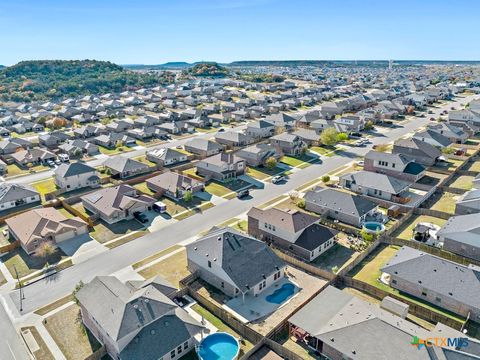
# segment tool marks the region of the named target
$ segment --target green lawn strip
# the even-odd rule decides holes
[[[74,299],[72,295],[68,295],[66,296],[61,298],[49,304],[34,311],[34,313],[38,315],[43,316],[56,309],[70,302],[70,301],[74,301]]]
[[[214,326],[221,332],[226,332],[230,334],[239,340],[240,344],[240,350],[238,358],[242,358],[242,356],[252,348],[253,348],[253,344],[248,341],[244,339],[240,340],[242,337],[226,324],[220,319],[198,303],[191,306],[191,308]]]
[[[283,156],[284,157],[280,158],[280,162],[292,167],[298,167],[299,165],[309,161],[313,160],[313,157],[306,155],[301,157]]]
[[[258,208],[263,209],[265,209],[275,203],[283,201],[289,197],[288,195],[281,195],[275,198],[274,198],[267,202],[258,206]]]
[[[45,319],[45,326],[57,345],[68,360],[82,360],[86,358],[101,347],[101,345],[83,324],[79,306],[73,303],[72,305],[52,315]]]
[[[394,232],[393,237],[397,237],[406,240],[411,240],[413,234],[413,230],[418,222],[422,222],[431,223],[439,226],[443,226],[446,222],[446,220],[430,216],[425,215],[421,215],[412,217],[398,229]]]
[[[149,233],[148,229],[143,231],[138,231],[129,235],[125,236],[118,240],[110,243],[107,243],[105,246],[110,249],[112,249],[127,243],[145,235]]]
[[[311,150],[321,155],[328,156],[333,156],[336,149],[333,147],[311,146],[310,149]]]
[[[205,191],[206,191],[211,194],[216,196],[223,197],[233,191],[230,189],[214,181],[212,181],[205,187]]]
[[[461,176],[456,177],[454,181],[449,185],[447,186],[454,188],[462,189],[467,190],[471,190],[473,186],[472,182],[475,178],[472,176],[461,175]]]
[[[176,251],[176,250],[181,248],[183,246],[177,245],[175,245],[168,248],[148,257],[140,261],[133,264],[131,268],[136,269],[146,265],[162,257],[167,255],[172,252]]]
[[[23,249],[15,249],[4,255],[2,259],[5,265],[14,278],[16,279],[16,274],[14,268],[15,267],[17,271],[20,278],[22,278],[40,270],[43,270],[47,264],[53,265],[66,258],[66,256],[61,250],[57,250],[54,254],[44,258],[43,257],[33,256],[27,255]]]
[[[343,244],[337,243],[332,248],[328,249],[325,253],[320,255],[317,259],[314,260],[311,264],[320,268],[331,272],[335,272],[335,267],[337,272],[349,263],[355,258],[356,252],[345,246]]]

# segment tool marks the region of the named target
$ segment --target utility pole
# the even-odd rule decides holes
[[[23,310],[23,298],[24,300],[23,293],[22,284],[19,278],[19,276],[15,265],[14,264],[14,269],[16,276],[19,287],[20,295],[19,293],[20,301],[20,312],[24,311]]]

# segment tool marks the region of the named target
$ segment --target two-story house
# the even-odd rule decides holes
[[[216,155],[215,155],[199,161],[196,165],[196,170],[198,174],[208,179],[213,179],[221,181],[229,180],[245,173],[246,167],[246,161],[231,153],[221,153]]]
[[[425,174],[426,168],[422,165],[415,162],[414,159],[402,154],[396,154],[373,151],[369,151],[364,158],[364,170],[392,176],[405,181],[415,182],[422,178]]]
[[[54,180],[56,185],[61,189],[69,191],[87,187],[92,187],[92,188],[100,186],[100,179],[95,168],[93,168],[81,162],[76,162],[72,163],[64,163],[57,167],[54,172]]]
[[[290,133],[285,132],[278,135],[276,135],[270,138],[270,144],[276,148],[278,152],[291,156],[297,156],[301,155],[304,150],[307,146],[305,142],[297,135]]]

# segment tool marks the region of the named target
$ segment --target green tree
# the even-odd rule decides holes
[[[336,144],[337,142],[337,136],[338,132],[333,128],[328,128],[324,130],[323,130],[320,136],[321,143],[327,146],[332,146]]]
[[[302,198],[298,200],[296,204],[299,208],[304,209],[306,205],[305,199]]]
[[[341,132],[336,135],[336,141],[338,142],[342,142],[348,140],[348,138],[349,138],[347,134],[343,132]]]
[[[365,130],[372,130],[374,127],[374,125],[372,121],[370,120],[368,121],[367,121],[364,127]]]
[[[370,233],[365,229],[362,229],[360,233],[362,239],[368,243],[372,241],[373,241],[374,235]]]
[[[265,164],[268,169],[273,170],[277,165],[277,160],[273,157],[272,156],[268,158],[267,159],[265,163]]]
[[[191,191],[189,190],[188,190],[184,193],[183,200],[187,203],[188,203],[192,201],[193,199],[193,195]]]
[[[327,184],[330,180],[330,176],[328,175],[323,175],[321,179],[324,184]]]

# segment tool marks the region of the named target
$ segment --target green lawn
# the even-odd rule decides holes
[[[186,176],[188,176],[195,179],[202,181],[204,181],[204,178],[199,175],[196,174],[196,169],[194,166],[193,168],[187,169],[182,171],[182,173]],[[177,148],[176,150],[178,150]]]
[[[456,202],[460,196],[453,193],[447,192],[443,192],[429,209],[434,210],[445,212],[447,213],[454,214]]]
[[[326,156],[333,156],[336,149],[335,148],[335,147],[314,146],[313,146],[309,149],[321,155]]]
[[[211,194],[217,196],[222,197],[232,192],[233,191],[223,185],[214,181],[211,181],[205,188],[206,191]]]
[[[7,165],[7,170],[8,176],[15,176],[28,174],[30,172],[26,169],[23,169],[19,167],[15,164],[9,164],[11,165]]]
[[[413,234],[413,230],[418,222],[425,222],[434,224],[439,226],[443,226],[446,222],[446,220],[430,216],[421,215],[419,216],[413,216],[405,223],[398,229],[394,232],[393,236],[396,237],[407,240],[411,239]]]
[[[472,189],[473,185],[472,184],[472,180],[475,178],[472,176],[461,175],[463,176],[456,177],[455,181],[450,184],[449,187],[457,188],[461,189],[468,190]]]
[[[128,146],[123,146],[116,148],[114,148],[112,149],[101,146],[99,146],[99,149],[100,153],[107,155],[121,154],[127,152],[133,151],[133,148],[127,147]]]
[[[473,162],[470,166],[468,170],[470,171],[479,172],[480,172],[480,161],[475,161],[477,162]]]
[[[190,274],[187,268],[187,259],[186,248],[176,253],[167,257],[159,262],[152,265],[140,271],[139,274],[140,275],[147,279],[154,277],[159,275],[168,281],[175,286],[179,288],[179,281],[181,280]]]
[[[305,162],[311,161],[313,159],[311,156],[305,155],[305,156],[300,157],[282,156],[284,157],[280,158],[280,162],[281,162],[292,167],[297,167]]]
[[[220,319],[199,304],[194,304],[191,308],[214,326],[221,332],[226,332],[230,334],[239,340],[240,344],[240,351],[237,358],[242,358],[244,354],[248,352],[254,346],[250,342],[244,339],[240,340],[241,336],[237,333]]]
[[[45,200],[44,195],[45,197],[45,194],[51,193],[57,190],[58,189],[53,178],[49,178],[51,179],[44,180],[30,184],[33,187],[39,192],[41,196],[43,201]]]
[[[132,159],[141,162],[151,167],[156,165],[155,163],[147,159],[146,160],[146,155],[142,155],[134,158]]]
[[[263,180],[271,176],[274,176],[279,174],[283,172],[285,170],[276,166],[275,168],[271,169],[270,169],[266,167],[248,167],[247,170],[246,174],[250,176],[259,180]]]
[[[143,225],[135,219],[129,220],[123,220],[117,223],[113,224],[109,224],[101,220],[94,226],[94,230],[90,233],[91,237],[101,243],[104,243],[124,235],[133,231],[138,231],[142,229]]]
[[[146,182],[142,182],[140,183],[132,186],[135,188],[145,194],[151,196],[155,194],[155,192],[149,189],[147,186]]]
[[[356,252],[345,246],[339,243],[338,243],[314,260],[311,264],[327,271],[333,272],[336,267],[337,272],[355,258]]]

